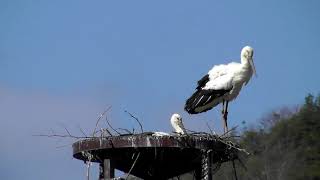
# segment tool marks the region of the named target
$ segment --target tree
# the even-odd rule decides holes
[[[237,163],[238,179],[279,180],[309,180],[320,179],[320,104],[320,95],[316,97],[310,94],[306,96],[304,104],[298,108],[281,108],[268,114],[261,120],[260,125],[255,128],[246,129],[242,132],[241,137],[238,141],[242,146],[252,153],[250,156],[240,156],[246,168],[246,170]],[[234,179],[230,164],[224,164],[214,178],[223,180],[230,179]]]

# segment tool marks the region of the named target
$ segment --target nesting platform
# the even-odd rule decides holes
[[[78,141],[73,144],[73,155],[76,159],[100,163],[101,170],[100,173],[100,179],[110,179],[114,177],[114,168],[144,179],[157,179],[162,180],[174,177],[192,171],[196,171],[196,179],[206,179],[210,180],[212,178],[211,171],[214,164],[218,162],[223,162],[231,160],[235,158],[237,150],[223,141],[219,138],[211,135],[192,135],[180,136],[176,135],[164,136],[160,136],[153,133],[144,133],[140,134],[102,137],[91,138]]]

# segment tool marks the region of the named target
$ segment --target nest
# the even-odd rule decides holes
[[[161,177],[161,179],[165,179],[177,176],[194,170],[200,167],[211,173],[217,172],[222,162],[236,160],[239,152],[247,152],[241,149],[234,143],[225,138],[207,133],[195,133],[184,135],[173,135],[161,134],[153,132],[146,132],[137,134],[123,134],[115,136],[105,136],[104,132],[97,137],[92,137],[78,141],[73,144],[73,156],[78,159],[88,162],[94,162],[102,164],[105,159],[109,159],[113,164],[114,168],[128,173],[144,179],[151,179],[155,177]]]

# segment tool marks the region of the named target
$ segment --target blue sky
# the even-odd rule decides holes
[[[138,128],[135,122],[122,111],[126,109],[139,117],[146,130],[171,131],[168,120],[172,113],[177,112],[183,115],[186,127],[196,130],[205,130],[208,121],[216,131],[221,132],[220,107],[206,113],[196,116],[187,115],[183,110],[184,103],[194,90],[196,83],[213,65],[233,61],[239,61],[241,48],[247,44],[255,48],[255,64],[259,78],[253,78],[235,102],[230,103],[229,126],[234,126],[244,121],[253,124],[267,112],[281,106],[299,104],[307,93],[318,93],[320,89],[318,81],[320,61],[320,23],[319,1],[245,1],[158,1],[86,1],[82,0],[66,1],[46,1],[0,0],[0,160],[0,179],[84,179],[84,167],[82,162],[72,159],[70,147],[59,149],[54,147],[70,143],[69,141],[32,137],[32,134],[49,132],[50,128],[63,133],[63,126],[68,127],[74,134],[79,134],[79,125],[88,132],[92,131],[97,115],[110,105],[114,106],[109,116],[116,127]]]

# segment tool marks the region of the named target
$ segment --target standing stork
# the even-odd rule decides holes
[[[203,78],[198,81],[198,86],[196,87],[196,91],[186,102],[185,106],[185,110],[190,114],[196,114],[208,111],[222,102],[222,114],[225,134],[228,130],[227,122],[228,108],[228,103],[237,97],[242,87],[248,83],[252,76],[252,74],[256,74],[256,72],[253,60],[253,48],[246,46],[241,50],[241,63],[232,62],[228,64],[217,65],[212,68]]]

